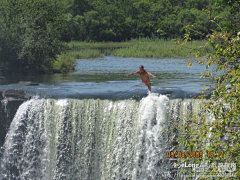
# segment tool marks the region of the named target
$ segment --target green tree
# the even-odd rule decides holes
[[[186,1],[185,2],[186,8],[188,9],[195,8],[199,10],[206,9],[204,8],[208,7],[211,2],[211,0],[188,0]]]
[[[91,0],[73,0],[71,7],[69,8],[70,12],[68,13],[70,13],[74,16],[80,15],[81,16],[85,15],[83,14],[89,11],[93,10],[93,8],[91,4]]]
[[[80,15],[76,15],[75,17],[70,13],[65,13],[64,16],[63,20],[64,22],[62,26],[61,40],[65,42],[74,41],[82,41],[86,40],[87,33],[86,29],[87,27],[85,21],[85,17]]]
[[[26,72],[32,71],[33,72],[39,72],[48,71],[52,66],[57,54],[60,54],[64,47],[60,40],[61,29],[63,25],[63,15],[66,5],[64,1],[60,2],[53,0],[41,0],[37,1],[33,0],[2,0],[0,3],[0,12],[1,22],[0,26],[1,34],[1,48],[2,50],[0,55],[3,62],[15,70],[20,70]]]

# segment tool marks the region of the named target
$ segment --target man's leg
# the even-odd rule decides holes
[[[149,91],[151,91],[151,86],[150,81],[148,81],[145,83],[148,88]]]

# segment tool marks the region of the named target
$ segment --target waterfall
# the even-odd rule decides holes
[[[163,172],[171,170],[171,160],[166,157],[166,151],[173,150],[176,137],[175,129],[172,124],[183,123],[187,113],[193,113],[199,111],[199,100],[180,100],[182,99],[169,100],[166,96],[153,93],[139,101],[129,99],[127,100],[116,101],[93,99],[86,99],[82,100],[72,99],[62,99],[58,100],[50,99],[32,99],[23,103],[19,108],[12,122],[4,143],[4,150],[1,161],[0,179],[44,179],[48,180],[52,179],[87,180],[150,180],[161,179]]]

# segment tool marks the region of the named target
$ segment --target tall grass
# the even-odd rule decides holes
[[[132,57],[153,58],[186,58],[195,56],[194,54],[197,50],[198,49],[205,44],[205,41],[196,41],[188,42],[187,44],[183,45],[180,44],[170,40],[154,40],[154,41],[146,39],[141,39],[139,40],[133,40],[134,45],[124,48],[119,49],[114,51],[113,54],[114,56],[127,57]],[[207,51],[203,50],[201,51],[202,55]]]
[[[84,59],[95,58],[100,57],[102,53],[101,52],[99,49],[73,49],[67,52],[68,54],[76,59]]]
[[[114,48],[120,48],[127,47],[131,44],[128,42],[81,42],[73,41],[69,43],[68,44],[69,50],[67,53],[77,59],[84,59],[95,58],[100,57],[106,55],[111,55],[113,52]]]
[[[155,39],[145,38],[141,38],[123,42],[77,42],[75,41],[68,43],[69,49],[68,54],[72,56],[77,59],[94,58],[106,55],[112,55],[122,57],[131,57],[152,58],[186,58],[194,56],[194,52],[206,43],[205,41],[192,41],[187,43],[183,45],[176,43],[172,40]],[[202,48],[200,56],[207,53],[206,49]]]
[[[68,45],[70,49],[85,48],[108,48],[121,47],[125,47],[129,46],[133,44],[131,41],[119,42],[92,42],[80,41],[82,42],[78,41],[72,41],[68,43]]]

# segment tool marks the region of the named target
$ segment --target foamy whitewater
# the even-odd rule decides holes
[[[186,114],[198,112],[199,108],[199,100],[180,100],[182,99],[169,100],[166,96],[152,93],[140,101],[132,100],[110,101],[111,100],[88,99],[83,100],[71,99],[62,99],[58,100],[50,99],[33,99],[23,103],[19,108],[13,120],[5,141],[3,155],[1,161],[0,179],[41,179],[48,180],[52,179],[87,180],[150,180],[162,179],[163,172],[170,171],[173,163],[166,156],[166,152],[173,149],[173,144],[176,139],[176,133],[173,124],[182,123],[186,120]]]

